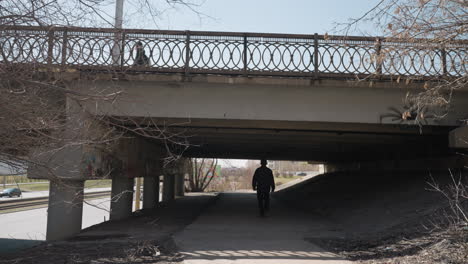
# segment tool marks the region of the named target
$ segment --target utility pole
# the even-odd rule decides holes
[[[123,8],[124,0],[116,0],[115,18],[115,28],[120,29],[122,28],[123,22]]]
[[[123,23],[123,10],[124,0],[116,0],[115,17],[115,22],[114,27],[117,29],[122,29]],[[113,64],[117,66],[119,65],[120,51],[120,47],[121,37],[120,33],[116,33],[115,38],[115,42],[112,51]]]

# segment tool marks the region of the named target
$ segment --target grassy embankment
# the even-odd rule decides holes
[[[13,188],[18,184],[22,191],[45,191],[49,190],[49,184],[47,181],[40,179],[29,179],[24,175],[17,175],[13,176],[6,176],[0,177],[0,191],[4,190],[3,183],[3,177],[7,177],[6,180],[6,184],[14,184],[16,185],[6,185],[5,188]],[[102,188],[111,186],[111,179],[104,179],[102,180],[89,180],[85,181],[85,188]]]
[[[45,191],[49,190],[49,184],[47,181],[40,179],[29,179],[24,175],[19,175],[17,176],[7,176],[6,184],[14,184],[18,183],[22,191]],[[85,188],[100,188],[111,187],[111,179],[105,179],[103,180],[89,180],[85,181]],[[293,176],[275,176],[275,182],[277,186],[300,178],[303,176]],[[3,180],[0,176],[0,191],[4,190],[3,185]],[[11,188],[16,187],[15,185],[6,185],[6,188]]]
[[[280,176],[276,176],[274,177],[275,181],[275,185],[280,186],[278,185],[284,184],[293,180],[294,180],[304,177],[302,176],[296,176],[298,175],[290,176],[286,176],[282,175]]]

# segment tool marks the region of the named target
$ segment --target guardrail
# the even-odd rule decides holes
[[[362,76],[374,75],[378,76],[455,77],[466,75],[466,66],[468,41],[461,40],[442,47],[427,40],[417,39],[413,42],[401,42],[395,39],[365,37],[279,34],[179,31],[83,28],[70,28],[56,27],[49,28],[18,26],[0,28],[1,63],[30,63],[60,67],[71,67],[81,69],[157,72],[165,72],[242,75],[297,76],[316,78]],[[141,54],[143,49],[146,57]]]
[[[32,207],[43,206],[47,206],[48,204],[48,196],[43,196],[45,197],[38,197],[30,198],[18,199],[7,201],[0,201],[0,214],[2,214],[4,210],[5,211],[15,209],[29,209]],[[98,192],[84,193],[84,199],[93,199],[110,196],[111,192],[109,191],[100,191],[102,192]]]

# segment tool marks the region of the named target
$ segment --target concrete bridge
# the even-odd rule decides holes
[[[109,119],[120,126],[133,127],[143,126],[177,135],[176,141],[188,147],[181,155],[185,158],[196,157],[299,160],[327,163],[329,170],[360,169],[415,169],[461,167],[465,161],[454,155],[454,151],[449,145],[449,133],[460,125],[459,121],[467,118],[468,93],[467,89],[457,90],[448,113],[435,109],[426,109],[423,116],[416,116],[405,98],[408,92],[417,93],[428,87],[466,75],[466,40],[443,48],[422,39],[408,44],[395,39],[341,36],[169,31],[96,29],[90,28],[55,28],[16,27],[2,29],[0,44],[2,48],[2,63],[35,65],[38,71],[63,81],[70,90],[85,94],[120,93],[116,101],[91,100],[82,102],[80,107],[72,100],[66,100],[70,131],[92,129],[84,125],[89,117],[82,112]],[[104,151],[91,147],[66,147],[50,156],[36,156],[53,171],[30,166],[28,176],[34,178],[51,178],[47,239],[51,240],[65,238],[78,232],[81,227],[81,212],[83,181],[104,175],[112,178],[113,195],[119,198],[112,202],[111,219],[123,219],[131,214],[133,182],[135,177],[145,177],[144,208],[153,208],[158,204],[160,175],[164,177],[163,200],[170,201],[177,195],[183,195],[183,181],[186,168],[182,159],[163,167],[166,148],[178,148],[180,144],[162,139],[134,135],[132,139],[121,139],[112,149]],[[147,57],[142,64],[136,52],[139,41]],[[463,142],[454,140],[451,147],[463,147]],[[448,114],[443,120],[434,117],[442,114]],[[407,110],[407,121],[401,118]],[[100,128],[92,128],[94,134]]]

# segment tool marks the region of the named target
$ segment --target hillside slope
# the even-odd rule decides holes
[[[451,263],[468,263],[468,226],[460,226],[454,234],[448,223],[448,217],[451,212],[448,200],[439,192],[433,190],[429,183],[437,183],[446,191],[454,181],[448,171],[430,172],[416,172],[388,171],[386,172],[342,172],[323,174],[275,193],[274,197],[290,205],[322,215],[334,223],[340,236],[316,242],[327,248],[341,253],[353,260],[370,261],[364,263],[387,263],[387,261],[398,256],[407,258],[418,257],[422,254],[431,255],[424,251],[434,245],[439,245],[442,241],[445,252]],[[456,180],[460,180],[468,187],[468,178],[466,172],[457,171],[452,174]],[[464,209],[468,213],[468,205],[466,197],[462,205]],[[439,252],[433,254],[440,256],[445,255]],[[428,263],[432,263],[435,259],[430,259]],[[399,260],[403,263],[413,263]]]

